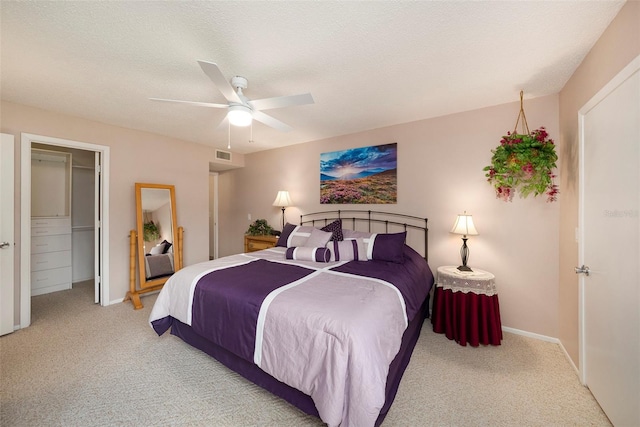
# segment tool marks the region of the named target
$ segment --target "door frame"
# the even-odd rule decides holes
[[[210,208],[210,214],[213,218],[213,230],[210,229],[209,238],[211,241],[211,236],[213,233],[213,243],[214,249],[213,258],[216,259],[218,258],[219,249],[218,244],[218,205],[219,201],[218,196],[218,185],[219,173],[210,171],[209,174],[213,182],[211,186],[211,179],[210,182],[210,187],[213,186],[209,190],[210,198],[209,202]],[[213,193],[213,197],[211,200],[211,193]]]
[[[585,250],[584,245],[584,210],[585,194],[584,183],[585,171],[584,166],[585,128],[585,117],[589,112],[619,86],[623,83],[635,73],[640,71],[640,54],[625,67],[593,96],[578,112],[579,148],[579,172],[578,211],[578,266],[585,264],[584,254]],[[580,379],[583,385],[587,385],[588,360],[586,360],[585,299],[585,279],[584,275],[579,275],[578,283],[579,295],[578,303],[579,313],[578,331],[579,347],[579,373]]]
[[[32,143],[40,143],[50,145],[91,151],[100,153],[101,163],[100,196],[101,200],[100,207],[94,214],[100,221],[100,226],[99,253],[95,254],[102,266],[99,270],[95,270],[94,274],[100,273],[101,290],[100,300],[102,306],[109,305],[109,175],[110,147],[83,142],[26,133],[21,133],[21,200],[20,215],[21,219],[20,286],[20,327],[25,328],[31,324],[31,273],[30,269],[31,247],[30,243],[31,237],[31,155]]]

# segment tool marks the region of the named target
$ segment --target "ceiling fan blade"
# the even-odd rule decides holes
[[[202,102],[190,101],[176,100],[168,99],[152,98],[148,98],[153,101],[157,101],[175,103],[179,103],[197,106],[215,108],[226,108],[229,106],[226,104],[219,104]]]
[[[254,110],[252,114],[253,118],[254,119],[260,122],[277,130],[284,132],[288,132],[294,129],[290,126],[266,114],[259,111]]]
[[[202,69],[205,73],[213,82],[227,100],[233,103],[244,104],[229,82],[224,76],[218,67],[217,64],[204,61],[198,61]]]
[[[264,110],[303,105],[315,103],[311,93],[306,93],[304,94],[268,98],[249,101],[254,110]]]

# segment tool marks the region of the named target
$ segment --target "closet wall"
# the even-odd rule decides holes
[[[95,183],[95,175],[93,163],[93,159],[90,160],[92,165],[88,166],[78,161],[74,162],[72,169],[72,209],[71,213],[72,237],[72,279],[74,283],[94,279],[95,252],[94,241],[94,219],[95,205],[94,201]],[[94,153],[90,153],[92,158]]]
[[[35,296],[72,288],[71,250],[71,166],[72,154],[39,149],[33,149],[31,155],[31,180],[32,184],[31,207],[31,295]]]
[[[95,203],[94,199],[95,185],[95,161],[93,152],[34,143],[32,152],[44,149],[53,153],[57,152],[70,157],[69,171],[68,196],[65,203],[68,203],[67,216],[69,231],[69,285],[63,289],[69,289],[73,283],[94,279],[95,252],[94,237],[94,223]],[[32,194],[52,194],[46,189],[46,185],[40,180],[33,181],[34,173],[32,168]],[[36,202],[32,199],[32,216],[34,208]],[[46,292],[33,293],[33,285],[34,281],[32,278],[32,295]],[[62,289],[52,288],[50,292]]]

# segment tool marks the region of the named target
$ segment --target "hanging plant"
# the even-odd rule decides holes
[[[143,237],[145,241],[152,241],[156,240],[160,238],[160,232],[158,226],[152,221],[148,221],[150,222],[145,222],[143,226]]]
[[[520,92],[521,107],[513,134],[509,131],[502,139],[499,146],[492,151],[491,165],[485,167],[487,180],[495,189],[497,198],[510,202],[517,191],[524,199],[532,193],[534,197],[542,194],[546,194],[548,202],[556,201],[559,191],[554,182],[556,175],[552,172],[556,167],[557,156],[554,141],[550,139],[544,126],[530,132],[526,120],[523,107],[523,92]],[[523,128],[526,128],[526,133],[517,133],[517,127],[521,116],[523,120]]]

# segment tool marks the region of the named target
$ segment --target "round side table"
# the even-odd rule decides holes
[[[495,283],[495,277],[492,273],[478,269],[468,272],[458,270],[456,266],[442,266],[437,269],[437,276],[431,320],[434,332],[443,333],[450,339],[454,340],[463,346],[470,345],[475,347],[480,344],[487,345],[500,345],[502,337],[498,295]]]

